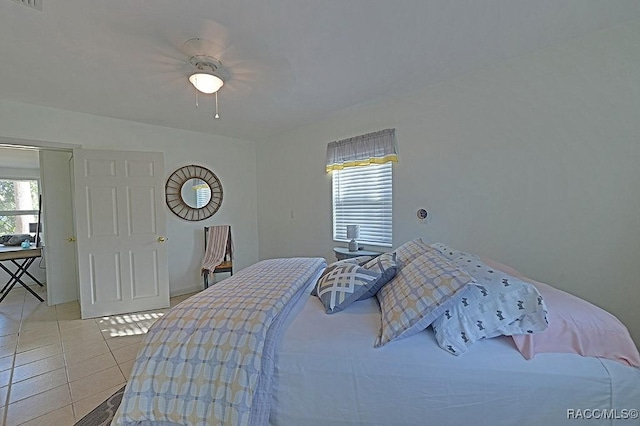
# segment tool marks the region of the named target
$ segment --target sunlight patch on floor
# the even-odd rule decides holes
[[[146,325],[150,325],[164,315],[164,312],[142,312],[144,313],[126,314],[102,317],[99,323],[102,332],[108,334],[109,337],[116,337],[131,336],[144,334],[148,331],[148,326],[142,326],[138,322],[142,322]]]

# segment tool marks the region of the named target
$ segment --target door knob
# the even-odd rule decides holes
[[[167,239],[167,238],[163,236],[159,236],[161,237],[158,237],[157,241],[161,243],[165,242]]]
[[[69,242],[75,242],[76,240],[76,238],[74,237],[70,237],[66,240]]]

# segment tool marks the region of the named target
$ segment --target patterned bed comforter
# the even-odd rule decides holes
[[[287,313],[305,292],[310,282],[315,282],[326,265],[323,258],[287,258],[261,261],[177,305],[151,327],[138,354],[119,409],[112,424],[117,425],[149,424],[162,425],[262,425],[268,422],[270,404],[271,375],[273,371],[275,347]]]

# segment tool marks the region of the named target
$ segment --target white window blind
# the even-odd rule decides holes
[[[347,168],[332,171],[333,191],[333,239],[337,241],[347,241],[346,230],[346,225],[360,225],[360,235],[357,241],[361,244],[371,244],[383,246],[392,246],[392,161],[381,164]]]
[[[202,183],[196,187],[196,208],[201,208],[207,205],[211,198],[211,191],[208,185],[202,181]]]

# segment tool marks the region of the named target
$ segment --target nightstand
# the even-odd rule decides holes
[[[333,250],[335,254],[336,259],[341,260],[355,257],[360,256],[377,256],[383,253],[379,252],[371,251],[361,249],[356,251],[350,251],[345,247],[334,247]]]

